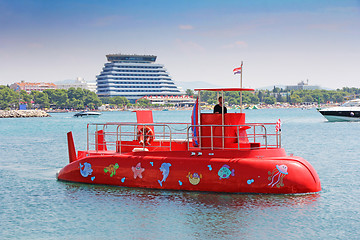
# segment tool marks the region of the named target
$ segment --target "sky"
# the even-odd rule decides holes
[[[257,88],[275,85],[295,85],[301,81],[309,81],[309,85],[317,85],[325,88],[360,87],[360,0],[184,0],[63,0],[59,1],[39,0],[0,0],[0,86],[20,81],[33,82],[57,82],[81,77],[90,82],[94,82],[106,62],[106,55],[115,53],[157,55],[157,63],[164,64],[174,81],[185,82],[201,81],[223,87],[240,87],[239,75],[234,75],[232,70],[243,62],[243,87]]]

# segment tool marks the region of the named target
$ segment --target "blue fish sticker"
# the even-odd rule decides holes
[[[161,187],[162,185],[162,183],[165,182],[170,172],[170,168],[171,164],[169,163],[162,163],[161,167],[159,168],[162,173],[163,177],[164,178],[160,181],[159,179],[158,181]]]
[[[85,162],[83,166],[80,162],[80,173],[83,177],[87,177],[92,174],[93,170],[92,168],[91,170],[91,164],[86,162]]]

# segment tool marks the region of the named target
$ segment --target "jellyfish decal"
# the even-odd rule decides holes
[[[268,178],[268,180],[272,180],[271,181],[268,185],[272,187],[275,185],[279,188],[285,185],[283,183],[283,179],[288,173],[288,167],[285,165],[276,165],[276,167],[271,173],[269,170],[268,174],[270,175]]]

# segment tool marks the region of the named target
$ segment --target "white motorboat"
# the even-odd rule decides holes
[[[82,111],[77,113],[73,116],[76,117],[85,117],[96,116],[100,116],[101,114],[100,112],[88,111]]]
[[[318,110],[327,120],[332,122],[339,121],[360,121],[360,99],[355,99],[347,102],[340,106],[336,107],[332,107]]]

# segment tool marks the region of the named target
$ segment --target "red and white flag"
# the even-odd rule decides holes
[[[281,131],[281,121],[279,118],[278,121],[277,120],[275,128],[276,132]]]
[[[233,69],[233,73],[236,74],[240,74],[241,72],[242,67],[238,67],[238,68]]]

